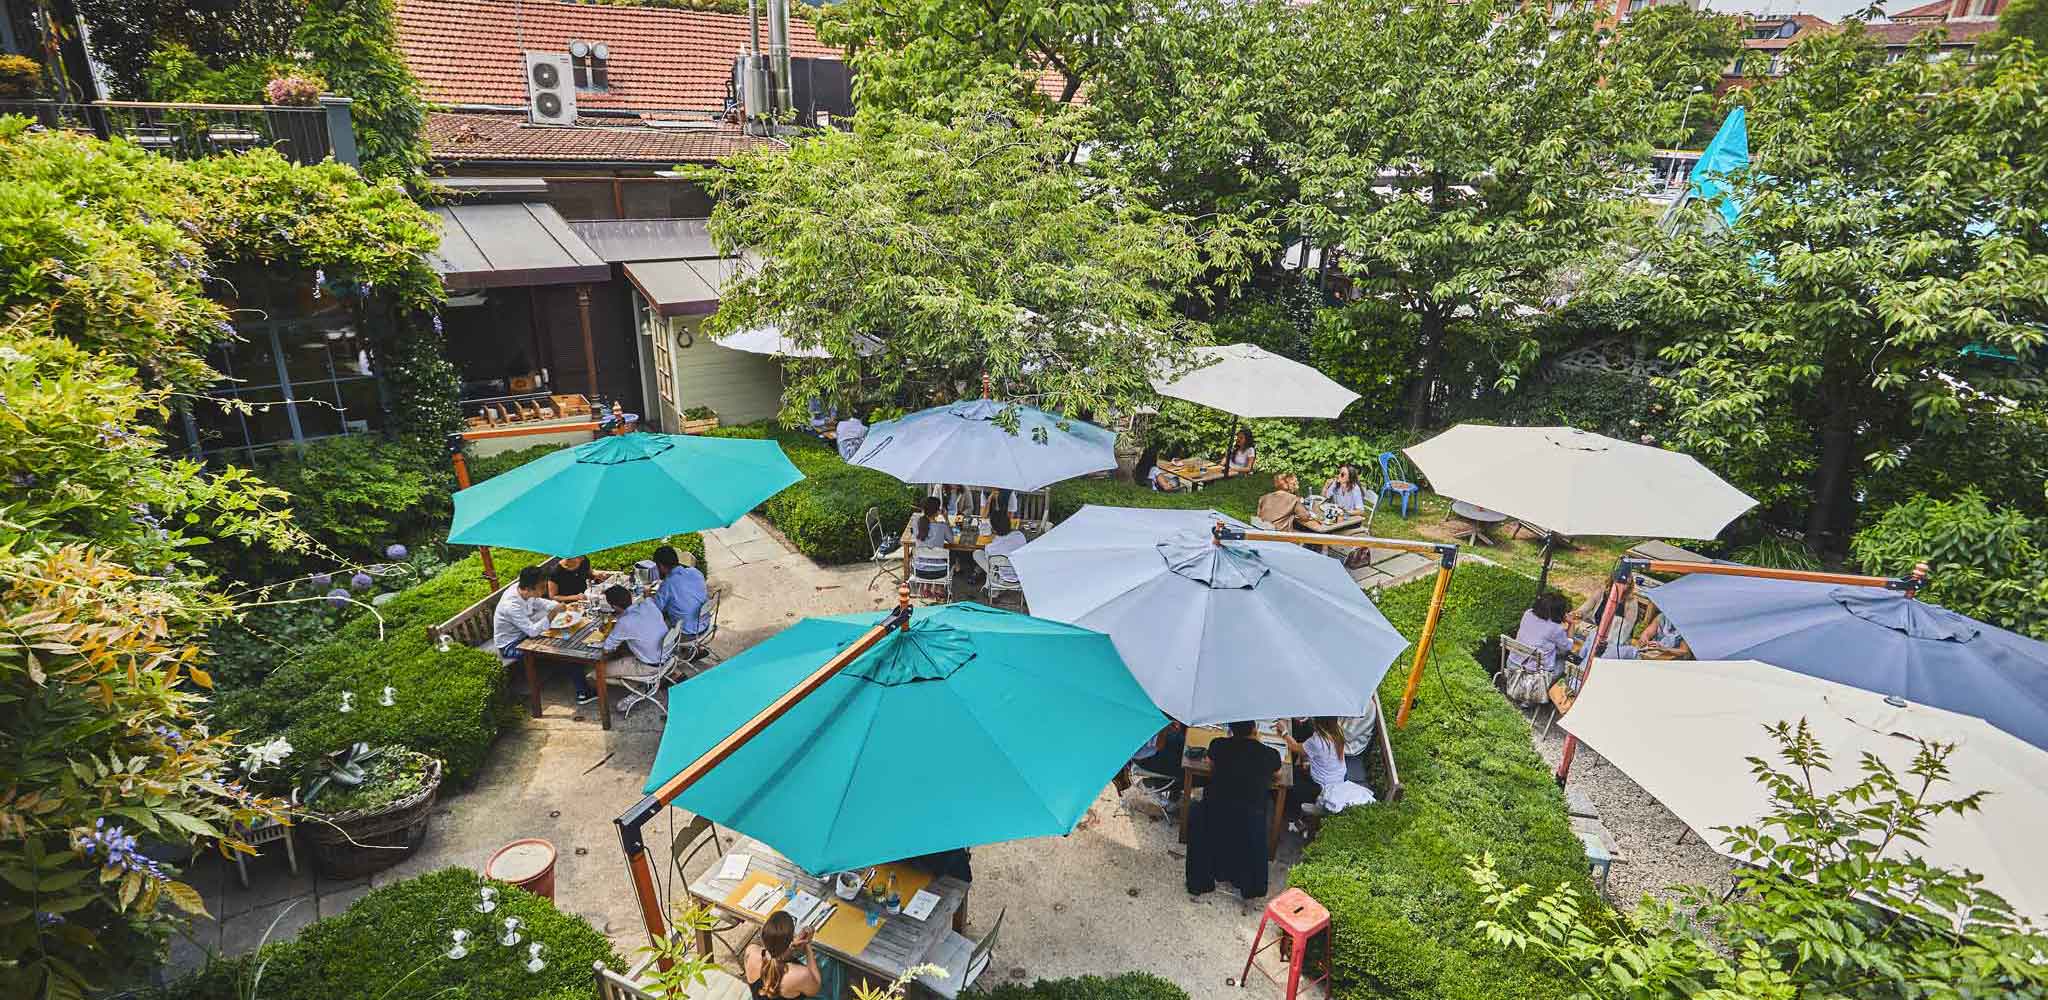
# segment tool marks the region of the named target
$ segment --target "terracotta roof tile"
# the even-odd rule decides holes
[[[609,48],[609,91],[577,93],[579,107],[646,110],[665,109],[720,110],[724,104],[732,63],[749,39],[749,25],[746,16],[661,8],[564,3],[553,0],[399,0],[397,15],[400,47],[407,64],[422,83],[427,99],[435,103],[522,106],[525,101],[523,51],[567,52],[570,41],[602,42]],[[819,44],[812,26],[800,18],[790,19],[790,47],[792,56],[838,58],[840,54]]]
[[[604,125],[589,124],[608,120],[581,118],[577,126],[530,126],[521,115],[431,112],[428,117],[426,132],[432,159],[438,163],[508,161],[640,162],[663,165],[687,162],[711,162],[748,149],[783,145],[779,140],[749,136],[731,123],[701,128],[659,128],[611,120]]]
[[[1923,34],[1945,30],[1948,36],[1941,44],[1946,46],[1975,45],[1981,36],[1996,30],[1998,23],[1992,20],[1971,20],[1973,21],[1898,23],[1871,24],[1866,26],[1867,37],[1873,42],[1889,47],[1902,47],[1910,44]]]
[[[1953,0],[1935,0],[1930,3],[1888,15],[1894,21],[1909,19],[1945,19],[1953,4]]]

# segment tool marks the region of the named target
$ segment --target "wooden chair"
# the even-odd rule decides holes
[[[711,862],[716,863],[725,853],[724,841],[713,822],[705,816],[694,816],[671,840],[671,854],[676,880],[686,885],[689,878],[688,869],[708,847],[711,851]],[[713,911],[717,921],[710,930],[714,946],[723,945],[734,962],[743,964],[745,950],[759,932],[759,925]],[[735,946],[719,936],[740,929],[747,931]]]
[[[972,986],[989,965],[1001,931],[1005,911],[1000,912],[993,926],[978,943],[954,931],[948,931],[927,956],[925,961],[946,970],[946,977],[919,976],[917,983],[934,994],[947,1000],[954,1000]]]

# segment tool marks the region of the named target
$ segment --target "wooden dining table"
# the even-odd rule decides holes
[[[979,526],[975,535],[955,538],[944,546],[949,552],[973,553],[983,549],[993,540],[992,536],[981,533],[987,530],[987,521],[983,519],[977,522]],[[914,515],[906,523],[900,536],[900,549],[902,553],[904,578],[910,580],[912,573],[912,561],[915,542],[913,531],[917,519]],[[1017,521],[1017,529],[1024,532],[1028,538],[1034,538],[1043,533],[1046,527],[1042,522],[1028,521]],[[964,518],[942,516],[938,520],[949,525],[958,525]]]
[[[808,874],[756,838],[740,837],[726,854],[747,856],[744,873],[736,878],[721,878],[726,858],[722,857],[688,885],[686,892],[697,904],[757,926],[791,901],[778,892],[765,903],[765,912],[747,909],[741,902],[757,886],[794,887],[823,901],[819,905],[836,909],[813,934],[816,949],[880,979],[892,980],[927,960],[936,945],[953,926],[955,914],[965,906],[969,884],[952,876],[936,877],[902,862],[880,866],[878,877],[886,880],[893,872],[906,907],[920,887],[940,897],[930,914],[920,920],[905,913],[880,913],[875,925],[866,922],[875,905],[863,895],[858,901],[845,901],[833,894],[829,881]],[[710,931],[698,931],[698,954],[711,954]]]
[[[1224,467],[1219,463],[1203,457],[1192,457],[1179,459],[1162,459],[1156,463],[1159,470],[1177,476],[1191,486],[1200,486],[1222,480],[1225,472]]]
[[[602,643],[609,633],[609,628],[587,620],[569,629],[550,629],[540,636],[524,640],[517,645],[525,673],[530,714],[537,719],[542,713],[539,693],[538,666],[541,660],[569,665],[578,670],[588,667],[594,670],[602,729],[611,729],[610,704],[606,686],[606,666]]]
[[[1204,752],[1213,741],[1226,735],[1223,729],[1198,726],[1187,728],[1182,761],[1183,792],[1180,806],[1178,838],[1181,843],[1187,843],[1192,793],[1199,779],[1204,784],[1213,772],[1213,763],[1205,753],[1199,757],[1190,756],[1188,751],[1200,747]],[[1291,756],[1285,744],[1269,733],[1261,732],[1260,739],[1280,752],[1282,763],[1271,783],[1273,800],[1269,817],[1269,860],[1275,858],[1286,811],[1286,796],[1294,784],[1295,770]]]

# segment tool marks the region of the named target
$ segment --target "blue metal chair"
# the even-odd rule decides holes
[[[1392,492],[1400,498],[1402,517],[1409,517],[1411,499],[1420,491],[1418,485],[1401,477],[1406,471],[1396,454],[1390,451],[1381,453],[1378,457],[1381,479],[1378,496],[1382,501],[1388,492]]]

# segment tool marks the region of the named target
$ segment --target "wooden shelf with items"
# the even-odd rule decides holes
[[[528,424],[566,418],[588,418],[592,407],[583,395],[561,395],[541,393],[536,394],[467,401],[463,404],[467,412],[464,418],[465,426],[472,430],[516,424]]]

